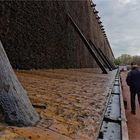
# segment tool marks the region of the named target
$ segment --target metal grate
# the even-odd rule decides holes
[[[99,133],[97,140],[123,140],[122,127],[122,122],[126,122],[126,120],[122,114],[121,101],[122,96],[121,95],[121,91],[120,84],[119,75],[117,74],[114,82],[112,91],[110,96],[109,99],[105,113],[103,119]]]

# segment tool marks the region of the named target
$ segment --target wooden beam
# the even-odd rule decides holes
[[[98,48],[99,50],[105,58],[106,60],[107,62],[108,60],[109,65],[113,68],[111,69],[116,69],[115,65],[109,60],[109,59],[103,52],[100,48]]]
[[[75,30],[79,35],[85,45],[90,53],[93,57],[97,63],[98,65],[101,69],[104,74],[108,74],[108,73],[101,61],[98,59],[98,57],[92,48],[87,40],[83,34],[74,21],[70,15],[71,14],[67,14],[70,21]]]
[[[108,62],[99,50],[91,40],[89,42],[94,48],[102,60],[110,71],[112,71],[112,69]]]

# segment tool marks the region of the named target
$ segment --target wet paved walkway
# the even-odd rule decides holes
[[[121,75],[122,80],[123,92],[124,100],[128,101],[127,102],[126,116],[128,121],[127,123],[128,127],[128,131],[129,137],[130,140],[140,140],[140,109],[137,98],[136,99],[137,106],[136,115],[131,114],[130,101],[130,95],[129,88],[126,83],[125,81],[127,74],[127,72],[122,72]]]

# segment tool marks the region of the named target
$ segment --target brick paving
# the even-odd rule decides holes
[[[127,123],[128,127],[128,131],[129,139],[132,140],[140,140],[140,110],[139,105],[136,97],[136,115],[131,114],[130,101],[130,95],[129,88],[126,83],[125,81],[127,74],[127,72],[121,72],[122,85],[123,89],[122,91],[123,91],[124,100],[127,101],[127,109],[125,110],[126,112],[126,116],[128,121]]]

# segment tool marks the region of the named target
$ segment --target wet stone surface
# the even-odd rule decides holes
[[[100,125],[100,121],[102,117],[104,111],[108,93],[114,79],[116,72],[117,71],[113,71],[106,75],[105,74],[101,74],[100,70],[96,69],[59,69],[55,70],[42,70],[20,71],[15,71],[18,77],[23,86],[27,91],[30,99],[33,104],[45,105],[47,108],[36,108],[37,112],[41,115],[41,119],[36,126],[32,127],[25,128],[25,127],[20,128],[14,127],[9,129],[18,135],[23,136],[26,138],[36,140],[47,140],[45,139],[56,140],[60,139],[67,140],[74,140],[72,139],[81,140],[93,140],[96,136]]]

